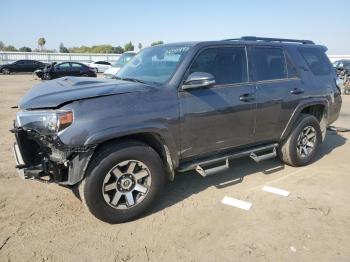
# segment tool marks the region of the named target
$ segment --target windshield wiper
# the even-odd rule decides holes
[[[138,79],[132,78],[123,78],[115,76],[112,78],[119,80],[134,82],[145,84],[149,84],[146,82]]]

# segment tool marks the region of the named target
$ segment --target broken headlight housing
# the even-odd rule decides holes
[[[26,130],[34,130],[43,135],[50,135],[55,134],[63,130],[72,124],[73,120],[73,112],[71,111],[60,110],[50,111],[38,111],[21,111],[17,113],[17,125],[22,128]]]

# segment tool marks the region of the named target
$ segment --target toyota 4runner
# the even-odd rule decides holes
[[[78,186],[81,199],[93,216],[110,223],[118,223],[134,219],[146,211],[158,198],[166,179],[173,180],[176,173],[194,170],[204,177],[228,168],[229,159],[248,156],[257,162],[277,156],[288,165],[303,166],[312,160],[325,136],[326,127],[337,119],[341,105],[340,91],[336,84],[336,75],[325,53],[327,49],[308,40],[248,37],[218,41],[168,44],[143,49],[111,79],[98,79],[66,77],[41,83],[33,87],[22,99],[12,131],[16,138],[14,149],[19,174],[24,178],[56,183],[68,186]]]

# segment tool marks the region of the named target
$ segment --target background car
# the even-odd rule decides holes
[[[95,73],[94,69],[91,68],[81,63],[75,62],[64,62],[56,64],[54,63],[49,66],[45,67],[43,70],[37,71],[36,72],[37,76],[41,78],[42,79],[48,80],[57,78],[65,76],[77,76],[92,77],[96,77],[96,73]]]
[[[129,52],[124,52],[115,63],[114,65],[104,72],[103,76],[106,78],[111,78],[118,72],[121,67],[129,61],[132,60],[130,59],[136,55],[136,52],[132,51],[127,51]]]
[[[39,61],[31,60],[19,60],[11,64],[0,65],[0,72],[3,74],[9,74],[13,72],[34,72],[35,70],[44,68],[46,65],[46,64]]]
[[[98,74],[100,72],[102,73],[109,69],[111,66],[112,68],[112,64],[106,61],[94,61],[96,62],[92,62],[88,64],[89,67],[95,69],[95,70]]]
[[[336,68],[343,67],[344,64],[350,64],[350,60],[344,59],[340,60],[338,60],[334,62],[333,63],[333,67]]]

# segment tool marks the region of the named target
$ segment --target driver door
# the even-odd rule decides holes
[[[218,151],[251,143],[254,139],[255,104],[255,87],[248,80],[248,74],[246,54],[246,48],[243,46],[235,46],[233,47],[222,47],[208,48],[201,51],[194,60],[188,71],[187,75],[196,72],[203,72],[212,74],[215,78],[216,84],[210,87],[188,89],[179,91],[180,107],[182,120],[181,123],[181,158],[190,158],[208,154],[214,151]]]

